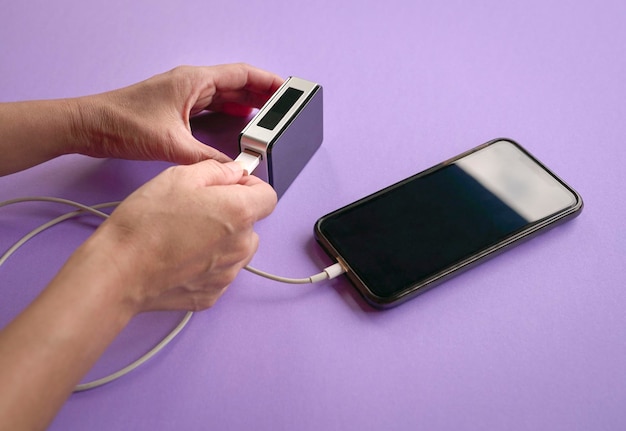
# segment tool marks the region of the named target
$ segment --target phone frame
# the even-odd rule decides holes
[[[327,254],[338,261],[346,270],[346,275],[364,299],[373,307],[382,309],[394,307],[418,295],[427,291],[454,276],[514,246],[566,221],[579,215],[583,207],[583,200],[579,193],[562,180],[536,158],[515,141],[507,138],[497,138],[469,150],[367,196],[319,218],[315,224],[314,231],[315,238]],[[326,237],[322,231],[322,225],[327,219],[372,200],[422,176],[429,174],[453,163],[462,158],[496,143],[506,141],[514,145],[524,154],[575,196],[575,202],[572,206],[553,215],[531,223],[520,231],[516,232],[457,263],[449,266],[443,270],[412,286],[389,296],[382,297],[374,293],[358,276],[352,269],[349,262],[334,248],[330,239]]]

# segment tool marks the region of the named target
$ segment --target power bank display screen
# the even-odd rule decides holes
[[[274,129],[285,115],[304,93],[303,91],[290,87],[285,91],[271,108],[258,123],[258,126],[270,130]]]
[[[379,298],[393,298],[401,293],[414,289],[489,250],[546,219],[575,207],[579,202],[577,195],[517,146],[509,141],[499,141],[458,159],[421,173],[320,219],[316,227],[318,239],[336,256],[345,261],[363,289]]]

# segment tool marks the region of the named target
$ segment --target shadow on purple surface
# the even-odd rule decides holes
[[[240,117],[228,115],[220,113],[206,112],[191,119],[191,126],[193,134],[198,140],[222,152],[232,158],[235,158],[239,152],[238,140],[239,134],[251,119],[251,116],[247,117]]]

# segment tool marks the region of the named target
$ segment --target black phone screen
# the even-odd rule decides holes
[[[375,296],[392,297],[432,278],[523,231],[539,221],[575,205],[578,196],[514,143],[507,141],[499,141],[450,162],[426,171],[324,217],[318,221],[317,234],[349,265],[350,269]]]

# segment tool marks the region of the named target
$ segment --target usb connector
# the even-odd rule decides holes
[[[239,163],[247,174],[252,174],[257,167],[260,163],[262,156],[254,151],[248,149],[244,149],[235,160],[235,162]]]

